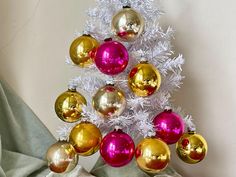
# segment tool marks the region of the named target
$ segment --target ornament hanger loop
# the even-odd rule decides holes
[[[106,81],[106,85],[114,85],[115,83],[115,82],[114,78],[111,78]]]
[[[130,0],[121,0],[122,5],[123,3],[123,8],[130,8],[131,7],[131,3]]]
[[[167,105],[169,106],[165,106],[164,110],[168,111],[172,111],[172,110],[171,106]]]
[[[143,56],[140,60],[140,63],[147,63],[149,61],[145,58]]]
[[[193,135],[196,131],[196,127],[188,127],[187,129],[188,133],[193,133]]]
[[[76,82],[74,81],[70,81],[68,85],[68,89],[71,90],[77,91],[76,90],[77,86],[78,86]]]
[[[91,36],[87,30],[83,30],[83,36]]]
[[[118,125],[115,126],[115,131],[123,130],[122,129],[122,127]]]
[[[145,137],[154,137],[156,134],[154,131],[149,131]]]

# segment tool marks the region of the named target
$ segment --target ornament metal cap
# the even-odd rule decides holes
[[[91,37],[91,35],[89,34],[84,33],[82,36],[86,36]]]
[[[110,37],[106,38],[105,37],[104,42],[106,42],[112,41],[112,38]]]
[[[187,130],[189,134],[195,134],[196,132],[196,128],[194,127],[188,127]]]
[[[130,0],[120,0],[123,5],[123,8],[127,7],[125,8],[130,8],[131,5]]]
[[[113,78],[110,79],[106,81],[106,85],[110,85],[114,86],[115,82]]]
[[[148,60],[146,58],[142,57],[140,60],[140,63],[148,63]]]
[[[172,109],[171,106],[165,106],[164,110],[167,111],[171,111],[172,113]]]
[[[132,7],[130,5],[126,5],[122,7],[124,8],[122,9],[127,9]]]
[[[165,109],[164,112],[172,114],[170,113],[172,113],[172,109]]]
[[[88,31],[84,30],[83,32],[83,36],[91,36]]]
[[[122,127],[117,125],[115,127],[115,131],[122,131]]]
[[[69,143],[68,139],[69,141],[69,137],[61,136],[57,138],[57,141],[60,142],[65,142]]]
[[[152,131],[149,131],[145,137],[147,137],[151,138],[155,137],[156,133]]]

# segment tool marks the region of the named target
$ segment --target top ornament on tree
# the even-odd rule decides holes
[[[114,33],[118,38],[119,39],[125,42],[132,42],[134,41],[140,36],[144,29],[144,20],[142,16],[137,12],[135,10],[128,6],[124,6],[123,9],[118,12],[113,16],[112,23],[112,29]]]

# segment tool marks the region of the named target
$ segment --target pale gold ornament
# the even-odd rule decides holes
[[[108,119],[113,117],[121,115],[125,109],[126,105],[126,101],[124,93],[113,85],[106,85],[98,90],[97,93],[93,96],[93,100],[92,103],[94,108],[100,117]]]
[[[157,173],[165,169],[167,166],[170,160],[170,150],[168,146],[165,142],[160,139],[154,138],[144,138],[137,146],[135,153],[136,161],[140,169],[148,173]]]
[[[82,95],[74,89],[69,89],[69,90],[61,94],[57,99],[55,103],[55,111],[58,117],[62,120],[66,122],[71,123],[75,122],[81,119],[82,115],[82,107],[87,104],[86,100],[83,95]]]
[[[94,124],[87,122],[81,122],[81,123],[75,126],[71,131],[69,138],[70,143],[72,144],[78,154],[82,156],[89,156],[97,152],[100,146],[101,141],[102,139],[102,135],[100,131]]]
[[[99,45],[98,41],[96,39],[89,35],[82,35],[73,41],[70,47],[70,56],[73,63],[81,67],[86,67],[90,66],[93,62],[93,59],[95,56],[96,51]]]
[[[157,90],[158,90],[161,84],[161,76],[158,70],[152,65],[145,61],[143,61],[134,67],[129,74],[128,78],[128,82],[129,86],[134,93],[135,95],[143,97],[149,96],[153,94]]]
[[[116,36],[121,40],[126,42],[130,42],[134,41],[140,36],[144,29],[144,20],[142,16],[137,12],[133,9],[129,7],[125,7],[116,14],[114,16],[112,20],[112,29]]]
[[[50,170],[56,173],[66,173],[71,171],[76,167],[79,158],[75,150],[71,144],[65,141],[58,141],[58,142],[52,145],[48,150],[46,156],[47,162],[48,160],[48,165]]]
[[[200,135],[195,133],[196,132],[189,132],[182,135],[182,136],[176,144],[176,151],[180,159],[187,163],[192,164],[198,163],[204,159],[207,153],[208,149],[207,143],[205,139]]]

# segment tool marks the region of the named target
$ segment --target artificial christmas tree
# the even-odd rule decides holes
[[[181,67],[184,62],[182,55],[175,57],[171,42],[174,32],[170,27],[164,30],[159,26],[158,22],[159,18],[162,13],[154,4],[153,0],[97,0],[96,7],[88,11],[88,18],[82,35],[75,39],[70,48],[70,54],[71,60],[67,58],[67,63],[77,67],[79,72],[78,76],[70,80],[69,85],[69,91],[74,90],[75,94],[63,100],[63,103],[56,104],[56,108],[66,108],[63,113],[61,109],[55,109],[58,117],[69,124],[60,130],[60,139],[68,140],[81,156],[80,151],[85,152],[87,156],[97,152],[100,143],[100,153],[106,163],[114,167],[118,167],[126,165],[130,162],[135,154],[137,164],[143,172],[152,173],[157,173],[163,170],[167,167],[170,160],[170,152],[168,144],[172,144],[177,142],[177,152],[180,158],[186,162],[190,159],[195,162],[199,162],[205,157],[207,150],[207,144],[203,137],[197,141],[195,137],[188,136],[183,132],[186,131],[189,135],[197,130],[190,116],[180,116],[181,112],[178,110],[172,111],[173,106],[170,102],[171,93],[181,86],[183,77]],[[107,134],[102,141],[96,126],[100,129],[103,134]],[[135,151],[133,141],[140,141]],[[83,125],[90,125],[94,128],[89,127]],[[185,151],[191,153],[187,153],[187,158]]]

